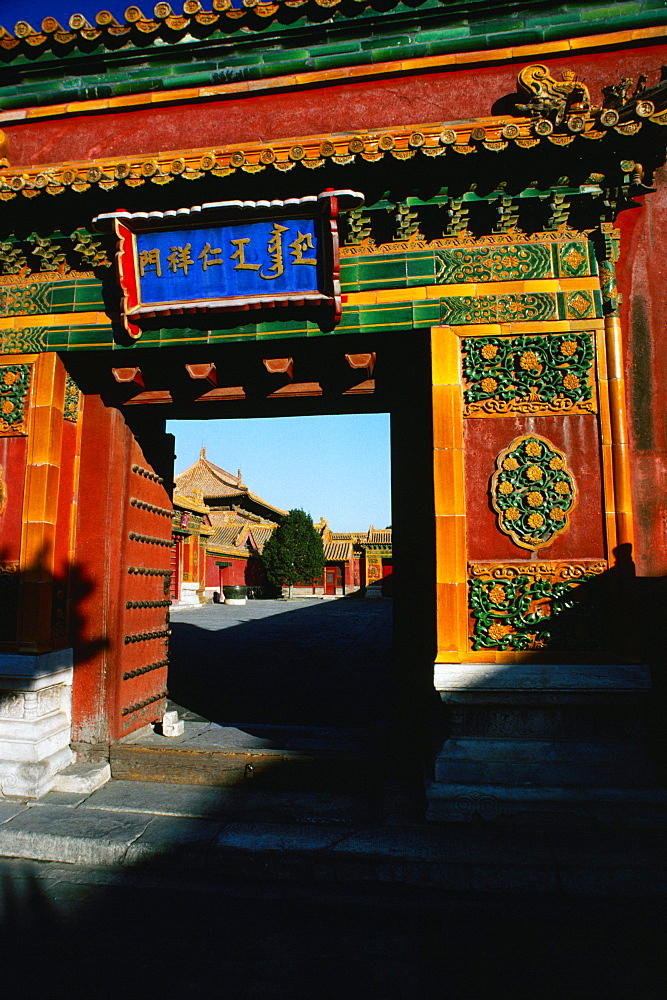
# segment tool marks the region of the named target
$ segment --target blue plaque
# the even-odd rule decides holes
[[[339,275],[337,216],[340,199],[346,208],[363,204],[363,195],[346,189],[282,202],[223,202],[164,212],[132,213],[121,211],[99,215],[94,221],[101,227],[112,221],[119,241],[117,260],[119,279],[123,295],[123,315],[126,329],[134,339],[141,335],[141,319],[201,311],[230,311],[282,304],[314,304],[332,308],[334,324],[340,317],[341,305]]]

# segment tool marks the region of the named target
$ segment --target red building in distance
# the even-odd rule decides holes
[[[243,482],[240,469],[235,476],[209,460],[203,447],[199,459],[175,478],[174,491],[172,599],[179,604],[194,605],[223,598],[225,586],[241,586],[249,589],[252,597],[271,592],[262,570],[261,556],[265,543],[286,512],[272,505],[251,491]],[[325,562],[325,569],[320,579],[293,587],[293,596],[341,597],[381,582],[392,573],[391,529],[378,531],[372,527],[368,532],[332,533],[326,519],[322,518],[313,525],[322,538]]]

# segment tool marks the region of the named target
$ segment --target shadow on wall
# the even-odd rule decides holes
[[[93,660],[111,644],[108,636],[92,634],[84,609],[85,603],[95,596],[96,586],[83,567],[73,563],[54,575],[49,568],[52,564],[48,550],[42,549],[31,565],[21,569],[18,562],[9,562],[6,552],[0,552],[0,790],[6,794],[42,795],[50,786],[55,774],[72,761],[71,704],[77,703],[87,667],[96,670]]]
[[[61,573],[54,574],[46,568],[51,562],[49,550],[44,546],[29,566],[21,570],[17,561],[8,559],[6,550],[0,550],[0,653],[30,651],[21,648],[23,644],[39,641],[55,650],[71,647],[76,647],[76,661],[82,663],[109,645],[107,635],[89,636],[87,632],[87,621],[80,606],[95,590],[97,585],[80,563],[68,563]]]
[[[645,663],[651,670],[652,688],[646,707],[646,734],[650,756],[666,780],[667,776],[664,719],[667,712],[667,643],[665,609],[667,598],[667,578],[637,577],[630,544],[622,544],[613,550],[614,564],[604,572],[589,575],[573,586],[569,580],[553,582],[523,577],[471,582],[471,601],[476,609],[474,649],[497,646],[505,650],[520,650],[523,663],[578,663],[583,655],[588,663]]]
[[[553,651],[588,650],[608,654],[601,662],[645,663],[650,667],[652,687],[646,706],[646,727],[647,749],[663,780],[667,782],[667,746],[664,722],[667,712],[667,577],[637,577],[630,544],[623,544],[612,550],[616,562],[607,571],[570,590],[568,605],[557,611],[542,627],[550,635],[544,646]]]

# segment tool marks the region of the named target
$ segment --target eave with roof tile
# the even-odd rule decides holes
[[[350,167],[363,163],[379,164],[384,160],[406,161],[418,157],[464,156],[485,151],[499,153],[512,148],[519,150],[532,149],[541,143],[559,148],[592,140],[635,136],[645,125],[667,126],[667,87],[662,84],[656,87],[653,101],[633,101],[620,116],[611,116],[612,124],[605,124],[605,108],[599,108],[571,117],[558,129],[548,128],[543,119],[507,116],[484,118],[461,122],[420,124],[402,128],[381,129],[332,135],[312,135],[300,138],[214,148],[164,152],[155,155],[50,164],[13,169],[9,166],[0,169],[0,199],[10,200],[20,195],[31,199],[43,194],[60,195],[69,189],[79,194],[90,191],[139,186],[147,182],[163,186],[174,181],[191,181],[206,177],[227,178],[238,172],[254,174],[268,169],[284,172],[299,168],[310,170],[321,168],[329,161],[339,167]]]

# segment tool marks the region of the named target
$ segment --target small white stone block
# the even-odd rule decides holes
[[[178,712],[173,710],[164,713],[162,723],[162,735],[166,737],[174,737],[184,735],[184,722],[178,720]]]

